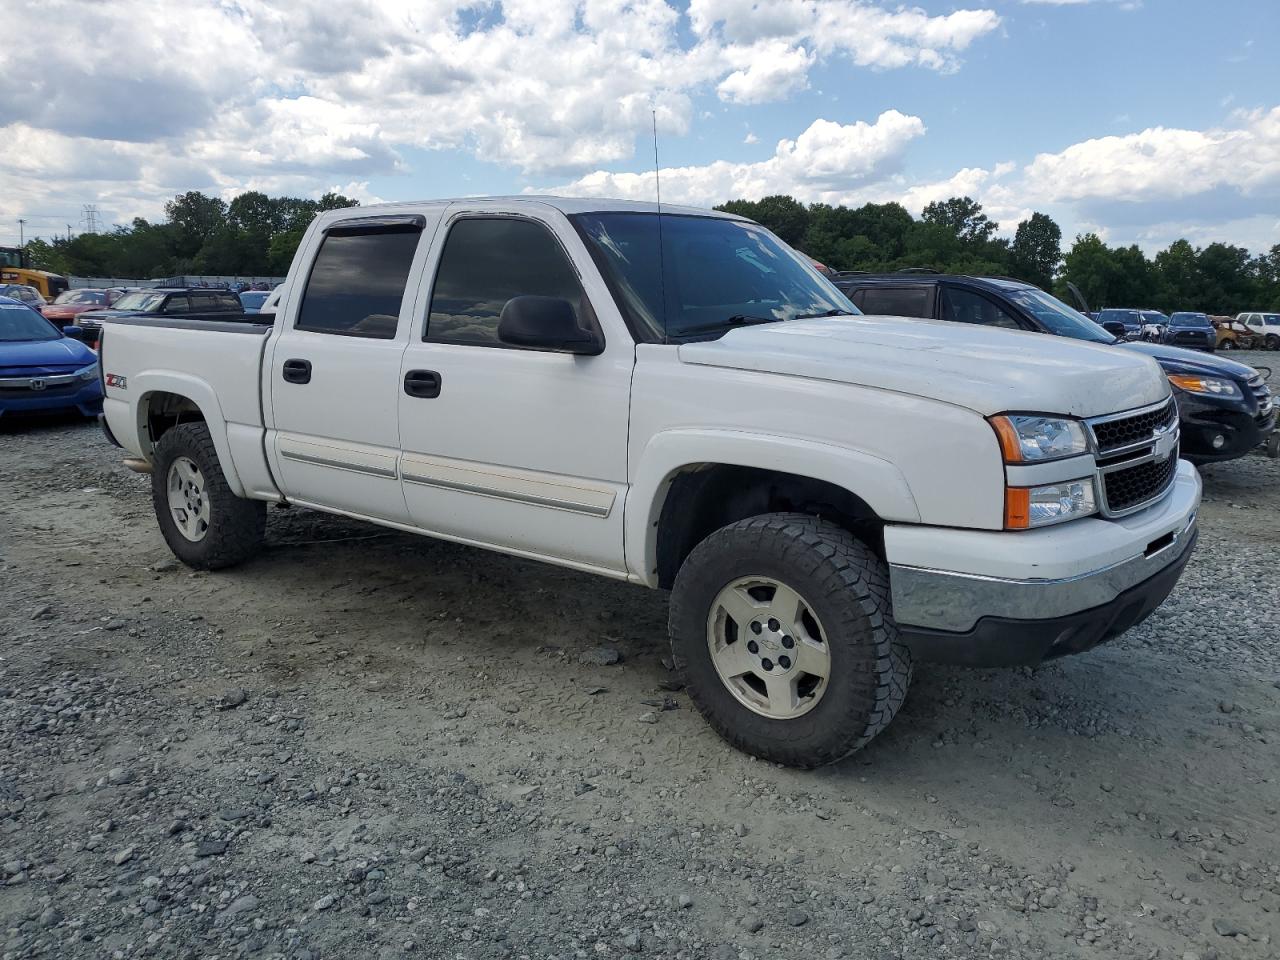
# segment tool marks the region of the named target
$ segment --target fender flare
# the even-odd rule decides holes
[[[188,374],[162,370],[145,370],[130,377],[130,387],[140,387],[133,403],[133,417],[138,438],[147,438],[147,411],[150,396],[157,393],[171,393],[188,399],[199,408],[212,438],[222,471],[232,494],[242,497],[246,494],[231,453],[227,433],[227,424],[214,390],[207,382]],[[149,461],[153,459],[153,449],[144,451]]]
[[[660,433],[651,438],[639,455],[624,507],[624,548],[626,564],[633,578],[652,587],[657,586],[657,537],[659,520],[671,479],[688,467],[705,464],[751,467],[798,475],[831,483],[862,499],[884,521],[918,523],[921,517],[907,481],[896,465],[870,453],[802,438],[724,430],[678,429]]]

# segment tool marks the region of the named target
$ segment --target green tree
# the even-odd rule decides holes
[[[1157,302],[1166,310],[1205,310],[1211,312],[1205,304],[1199,266],[1199,254],[1186,239],[1179,239],[1155,256],[1153,262],[1155,277]]]
[[[1051,288],[1056,271],[1062,259],[1061,244],[1061,229],[1052,218],[1036,211],[1030,218],[1019,223],[1009,253],[1009,261],[1012,275],[1047,290]]]
[[[754,220],[769,229],[785,242],[793,246],[799,246],[802,242],[809,222],[809,212],[805,205],[787,195],[772,195],[755,202],[740,200],[730,201],[714,208]]]
[[[190,257],[195,255],[210,237],[225,224],[227,217],[227,205],[221,199],[207,196],[197,191],[190,191],[175,197],[164,206],[167,219],[177,228],[178,256]]]
[[[998,229],[998,224],[990,220],[982,210],[981,204],[969,197],[952,197],[945,201],[935,201],[925,207],[921,219],[927,224],[948,228],[963,243],[969,243],[990,240]]]

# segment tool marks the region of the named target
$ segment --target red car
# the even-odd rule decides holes
[[[122,291],[118,288],[100,289],[82,288],[62,292],[52,303],[43,306],[43,316],[61,328],[73,324],[81,313],[91,310],[109,308]]]

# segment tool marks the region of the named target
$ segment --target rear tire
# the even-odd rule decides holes
[[[1227,351],[1234,350],[1236,347],[1234,341],[1227,339],[1217,346],[1217,350]]]
[[[1265,339],[1264,343],[1267,350],[1275,351],[1280,349],[1280,336],[1273,334],[1268,334]]]
[[[860,749],[888,725],[904,701],[912,672],[912,661],[891,614],[888,574],[883,563],[869,548],[840,527],[807,515],[778,513],[743,520],[714,532],[694,549],[679,570],[671,595],[670,626],[673,657],[691,698],[713,728],[734,747],[766,760],[804,769],[832,763]]]
[[[213,570],[236,565],[257,553],[264,539],[266,503],[241,498],[232,493],[222,472],[212,438],[204,422],[178,424],[163,435],[154,450],[151,475],[154,510],[162,533],[175,557],[194,569]]]

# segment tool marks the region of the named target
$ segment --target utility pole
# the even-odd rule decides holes
[[[17,220],[20,230],[20,247],[25,247],[24,225],[27,221],[23,218],[18,218]]]
[[[66,224],[67,230],[67,237],[68,243],[72,238],[71,233],[72,229],[72,225],[69,223]]]

